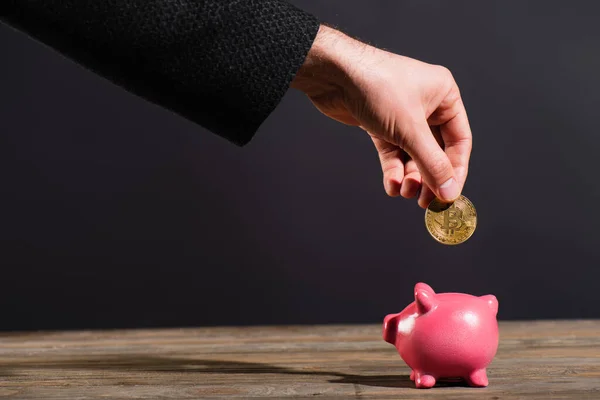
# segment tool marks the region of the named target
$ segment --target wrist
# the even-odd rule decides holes
[[[303,64],[298,71],[290,87],[301,91],[310,96],[317,95],[321,92],[337,88],[341,88],[347,86],[351,79],[352,71],[352,64],[351,57],[365,45],[332,28],[321,25],[313,44]]]

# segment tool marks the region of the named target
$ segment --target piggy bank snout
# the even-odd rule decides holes
[[[384,318],[383,331],[383,339],[387,342],[391,344],[395,345],[397,336],[398,320],[399,314],[389,314]]]

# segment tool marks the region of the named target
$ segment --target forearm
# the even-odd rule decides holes
[[[247,143],[261,124],[280,101],[311,46],[319,25],[315,18],[280,0],[213,1],[185,0],[3,0],[0,10],[0,19],[107,79],[137,95],[183,116],[240,145]]]

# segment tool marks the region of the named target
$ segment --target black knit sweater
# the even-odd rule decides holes
[[[131,92],[197,123],[240,146],[248,143],[259,127],[279,103],[309,51],[319,27],[315,17],[281,0],[0,0],[0,19],[61,53],[79,64]]]

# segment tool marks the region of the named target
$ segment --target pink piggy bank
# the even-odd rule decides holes
[[[497,319],[498,302],[495,296],[489,295],[479,297],[460,293],[435,293],[431,287],[423,283],[418,283],[415,287],[415,300],[400,313],[387,315],[384,320],[383,331],[384,340],[395,345],[401,357],[412,370],[410,379],[415,381],[416,388],[432,388],[438,378],[463,378],[470,386],[483,387],[488,385],[486,369],[495,356],[498,347],[499,335]]]

